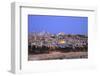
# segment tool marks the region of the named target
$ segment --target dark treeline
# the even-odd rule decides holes
[[[29,49],[28,53],[31,54],[39,54],[48,53],[53,51],[66,52],[87,52],[88,48],[86,45],[85,45],[81,47],[77,47],[79,46],[75,47],[71,46],[62,48],[63,47],[54,47],[56,48],[44,46],[41,47],[33,45],[34,46],[28,45],[28,51]]]

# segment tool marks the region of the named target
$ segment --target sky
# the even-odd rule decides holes
[[[72,16],[58,16],[44,15],[28,15],[28,31],[29,33],[34,32],[44,32],[42,31],[48,32],[53,34],[57,34],[58,33],[63,32],[67,34],[76,34],[87,35],[88,31],[88,17],[84,17]]]

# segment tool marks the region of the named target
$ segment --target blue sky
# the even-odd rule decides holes
[[[29,34],[31,32],[40,32],[44,31],[49,32],[55,34],[60,33],[58,32],[63,32],[67,34],[78,34],[87,35],[88,29],[88,17],[84,17],[72,16],[52,16],[48,15],[50,16],[46,15],[28,15],[28,30]]]

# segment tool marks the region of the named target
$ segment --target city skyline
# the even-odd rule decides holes
[[[61,32],[63,32],[67,34],[78,34],[87,35],[88,29],[88,17],[83,17],[69,16],[52,16],[48,15],[50,16],[46,15],[28,15],[28,31],[29,33],[34,32],[47,32],[55,34],[57,34]]]

